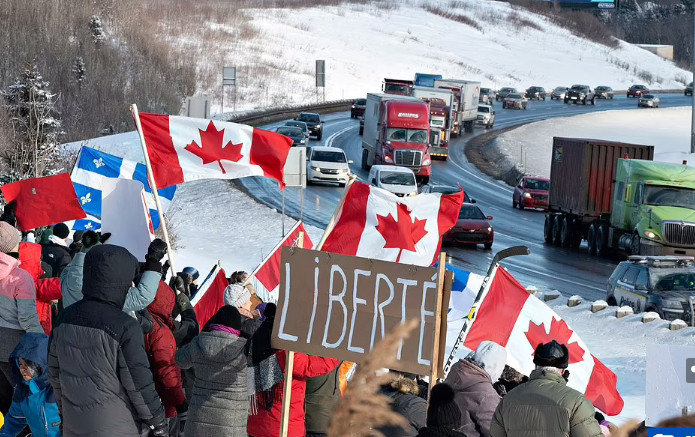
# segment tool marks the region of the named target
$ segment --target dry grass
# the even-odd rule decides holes
[[[476,29],[481,32],[483,32],[482,26],[475,20],[466,15],[454,13],[440,7],[429,4],[427,4],[422,7],[426,10],[431,13],[456,22],[472,27]]]
[[[386,425],[408,427],[408,422],[404,416],[392,411],[390,407],[391,401],[389,397],[378,393],[381,385],[389,381],[391,377],[388,373],[379,375],[379,371],[384,368],[391,368],[396,362],[396,355],[401,338],[407,338],[418,325],[417,319],[398,326],[381,341],[375,347],[358,369],[353,378],[346,393],[334,413],[331,424],[327,432],[328,437],[384,437],[376,428]]]

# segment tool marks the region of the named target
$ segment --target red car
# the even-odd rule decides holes
[[[521,178],[514,190],[513,195],[513,207],[522,209],[527,208],[537,208],[547,210],[548,206],[549,190],[550,183],[548,178],[530,177],[525,176]]]
[[[638,98],[645,94],[649,94],[650,90],[644,85],[633,85],[628,89],[626,94],[627,98],[632,97]]]
[[[486,249],[491,249],[494,237],[494,228],[490,226],[488,220],[492,220],[492,216],[485,216],[477,206],[472,204],[464,203],[459,213],[458,221],[455,226],[444,235],[442,243],[455,245],[460,244],[483,244]]]

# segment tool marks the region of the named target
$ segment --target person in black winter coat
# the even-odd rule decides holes
[[[42,245],[42,260],[51,266],[53,274],[53,277],[60,277],[62,270],[71,262],[72,258],[66,241],[70,233],[68,226],[63,223],[59,223],[54,226],[52,235],[50,235],[48,243]]]
[[[138,322],[122,310],[125,299],[138,268],[138,260],[123,247],[107,244],[93,247],[85,256],[83,286],[84,298],[61,312],[54,327],[48,360],[50,381],[63,417],[63,435],[102,437],[118,436],[139,437],[147,428],[152,427],[154,436],[167,436],[167,423],[164,409],[157,394],[145,349],[143,334]]]
[[[392,378],[391,382],[381,387],[380,393],[387,396],[392,399],[391,409],[395,412],[405,417],[411,425],[406,429],[397,426],[386,426],[378,429],[387,437],[415,437],[420,429],[426,425],[427,403],[419,394],[420,389],[416,381],[416,375],[391,370]]]
[[[455,393],[451,386],[445,383],[440,383],[433,387],[430,394],[430,401],[427,413],[426,427],[420,429],[417,437],[467,437],[462,433],[457,431],[461,423],[461,412],[455,401]]]

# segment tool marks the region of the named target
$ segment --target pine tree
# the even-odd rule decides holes
[[[106,38],[106,36],[100,17],[94,14],[90,19],[89,25],[92,35],[93,42],[98,46],[102,44]]]
[[[13,133],[12,139],[0,149],[0,158],[4,163],[10,180],[17,180],[53,174],[57,169],[53,168],[59,143],[59,138],[62,133],[61,122],[57,117],[54,99],[55,95],[48,89],[49,83],[42,78],[35,61],[27,65],[15,82],[5,90],[0,92]]]
[[[79,89],[82,89],[83,83],[86,78],[86,68],[84,60],[81,56],[77,56],[73,64],[72,71],[74,75],[75,82],[77,83]]]

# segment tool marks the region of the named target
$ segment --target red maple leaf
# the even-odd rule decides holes
[[[569,353],[569,364],[571,364],[583,361],[584,349],[575,341],[569,344],[568,342],[573,333],[564,320],[556,320],[553,316],[549,333],[546,332],[546,328],[544,323],[536,324],[530,321],[528,330],[525,334],[531,346],[535,349],[539,343],[546,343],[554,340],[561,344],[567,346]]]
[[[404,204],[397,204],[397,219],[391,214],[384,216],[377,215],[378,224],[376,228],[386,242],[384,248],[400,248],[396,262],[398,262],[403,251],[415,251],[415,246],[428,232],[425,230],[426,220],[415,219],[411,218],[410,212]]]
[[[221,161],[225,160],[234,162],[238,162],[242,157],[241,151],[242,143],[238,144],[234,144],[230,141],[223,147],[224,129],[217,131],[211,120],[205,131],[199,129],[201,141],[201,146],[194,141],[190,144],[184,147],[184,149],[194,154],[202,159],[204,165],[213,162],[217,162],[223,174],[227,174],[223,166]]]

